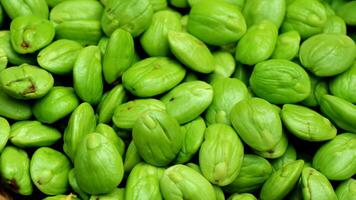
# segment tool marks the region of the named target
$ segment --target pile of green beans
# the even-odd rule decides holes
[[[282,200],[356,200],[356,4],[354,0],[0,0],[0,199],[63,200]]]

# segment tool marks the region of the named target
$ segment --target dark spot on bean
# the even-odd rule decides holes
[[[25,49],[29,48],[30,46],[27,42],[23,41],[21,44],[21,47]]]
[[[8,185],[10,186],[12,190],[17,191],[20,189],[15,179],[10,180],[8,181]]]
[[[118,80],[116,80],[111,84],[115,86],[119,84],[121,82]]]
[[[270,154],[273,154],[275,152],[272,150],[266,151]]]
[[[30,93],[34,93],[36,91],[36,87],[32,82],[31,84],[27,89],[22,92],[22,95],[25,95]]]

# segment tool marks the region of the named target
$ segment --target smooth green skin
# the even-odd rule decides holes
[[[68,178],[68,174],[71,168],[71,164],[69,160],[65,155],[60,152],[50,148],[46,147],[42,147],[37,149],[33,155],[31,159],[30,166],[30,173],[32,181],[41,192],[48,195],[57,195],[65,193],[69,189]]]
[[[316,169],[322,173],[330,180],[345,180],[353,176],[356,172],[356,135],[352,133],[345,133],[337,135],[334,139],[323,145],[319,149],[315,154],[313,160],[312,166]]]
[[[302,172],[304,164],[304,160],[298,160],[293,162],[286,165],[280,169],[272,173],[272,174],[267,180],[262,187],[260,195],[260,199],[262,200],[266,199],[267,200],[277,200],[282,199],[292,190],[294,186],[297,182]]]
[[[101,134],[107,138],[107,139],[113,143],[119,152],[121,156],[123,156],[125,152],[125,144],[123,140],[118,136],[113,128],[106,124],[101,123],[97,125],[95,132]]]
[[[47,2],[48,6],[52,8],[56,6],[58,4],[66,0],[44,0]]]
[[[233,182],[238,175],[243,161],[244,147],[236,132],[229,126],[225,124],[215,124],[208,126],[205,132],[205,137],[203,142],[200,148],[199,155],[199,164],[203,175],[213,184],[220,186],[225,186]]]
[[[351,66],[348,70],[341,74],[333,78],[329,83],[329,87],[332,94],[339,97],[344,99],[352,103],[356,103],[356,95],[355,91],[356,85],[356,62],[354,62],[353,66]]]
[[[115,110],[119,105],[126,101],[127,97],[124,88],[121,84],[118,84],[109,91],[103,95],[101,100],[97,107],[98,121],[100,123],[109,123],[111,120]]]
[[[239,175],[236,178],[232,183],[224,187],[223,186],[223,190],[229,193],[234,193],[253,192],[259,189],[262,185],[268,178],[272,172],[272,167],[270,163],[265,159],[259,156],[252,154],[244,154],[242,164]]]
[[[71,193],[72,194],[66,195],[59,195],[47,197],[41,200],[79,200],[81,199],[77,198],[77,196]]]
[[[310,107],[314,107],[318,105],[322,96],[328,94],[328,83],[324,80],[318,77],[308,74],[310,79],[311,85],[311,91],[308,97],[301,102],[302,104],[307,106]]]
[[[112,192],[107,194],[101,195],[94,195],[90,197],[90,200],[124,200],[125,198],[125,189],[123,188],[115,188]]]
[[[321,98],[320,105],[321,111],[332,121],[339,127],[343,129],[351,132],[356,133],[356,126],[355,128],[356,120],[356,105],[355,105],[351,103],[350,102],[338,97],[330,95],[325,95]]]
[[[98,42],[102,35],[101,26],[100,21],[94,20],[69,20],[71,21],[67,21],[63,22],[56,26],[56,38],[59,39],[68,39],[76,41],[83,45],[94,45]],[[85,33],[87,34],[82,34]]]
[[[168,31],[168,40],[171,51],[177,59],[190,69],[197,72],[206,74],[213,72],[215,67],[214,64],[214,58],[208,47],[200,40],[192,35],[188,33],[184,32]]]
[[[18,120],[24,120],[29,119],[32,115],[31,106],[26,102],[14,99],[9,96],[2,91],[0,89],[0,106],[0,115],[9,119]]]
[[[10,125],[8,121],[7,122],[6,118],[0,117],[0,154],[5,147],[9,138],[10,134]],[[205,126],[204,129],[205,131]]]
[[[326,23],[323,28],[323,33],[331,33],[342,34],[346,35],[347,31],[347,29],[345,21],[340,17],[336,15],[331,15],[330,17],[329,15]]]
[[[273,167],[274,170],[277,170],[281,168],[287,164],[292,162],[296,160],[297,158],[297,153],[295,147],[294,148],[293,144],[289,143],[287,148],[284,154],[280,157],[271,161],[271,163]]]
[[[234,4],[236,6],[240,9],[238,10],[242,10],[243,6],[244,6],[245,0],[223,0],[223,1]],[[206,1],[204,0],[187,0],[190,6],[191,7],[198,3],[203,2],[201,1]]]
[[[200,174],[202,174],[200,167],[200,166],[194,163],[190,163],[192,162],[186,164],[186,166],[187,166],[194,170]]]
[[[107,5],[109,0],[100,0],[100,3],[104,6],[106,6]]]
[[[157,166],[165,166],[172,162],[175,158],[179,152],[183,145],[184,135],[181,130],[180,126],[177,120],[164,111],[160,111],[150,110],[150,111],[143,113],[137,120],[134,125],[132,132],[132,137],[140,157],[148,163]]]
[[[354,26],[356,25],[356,15],[354,11],[355,11],[356,7],[356,3],[354,1],[350,1],[345,3],[338,8],[336,10],[337,15],[341,17],[346,23],[347,25]]]
[[[306,71],[302,67],[295,63],[291,61],[279,59],[272,59],[262,62],[258,63],[254,68],[251,75],[249,82],[252,89],[255,94],[260,97],[272,103],[277,104],[296,103],[301,101],[307,98],[311,91],[311,86],[310,79]]]
[[[222,123],[229,125],[231,125],[230,114],[232,109],[234,105],[242,100],[249,98],[249,93],[247,88],[245,84],[241,81],[235,78],[222,78],[212,82],[211,84],[213,88],[213,92],[214,96],[211,104],[208,108],[205,113],[205,119],[207,124]]]
[[[138,53],[135,51],[135,52],[132,64],[134,64],[140,61],[141,59]]]
[[[48,17],[49,10],[47,5],[46,0],[2,0],[0,1],[1,3],[3,8],[7,14],[11,19],[15,19],[17,17],[22,16],[35,15],[44,19],[47,19]]]
[[[222,189],[220,189],[222,188],[214,185],[213,188],[215,193],[216,199],[217,200],[225,200],[225,195]]]
[[[73,88],[69,87],[55,86],[50,90],[46,96],[36,101],[32,109],[33,113],[37,120],[42,121],[40,122],[51,124],[63,118],[72,112],[79,104],[79,100],[76,95]]]
[[[76,92],[80,99],[91,104],[98,104],[102,96],[103,92],[102,64],[101,63],[102,61],[100,49],[96,46],[89,46],[82,49],[79,54],[75,62],[73,69],[73,80],[74,88]]]
[[[96,117],[93,109],[90,104],[86,103],[82,103],[74,110],[69,119],[68,124],[64,132],[63,138],[64,140],[63,148],[64,152],[71,158],[72,162],[76,156],[77,149],[79,145],[83,140],[85,136],[94,131],[96,127]]]
[[[234,78],[236,78],[240,80],[247,86],[249,86],[249,80],[251,73],[248,69],[249,68],[247,68],[240,63],[237,63],[236,66],[235,70],[232,75],[231,77]],[[250,91],[250,88],[249,89]]]
[[[22,16],[18,17],[11,21],[10,28],[11,35],[10,37],[12,46],[16,52],[22,54],[33,53],[36,51],[41,49],[51,43],[55,35],[55,29],[52,23],[46,19],[43,19],[34,15],[29,16]]]
[[[150,2],[152,6],[152,8],[154,12],[158,12],[158,11],[166,9],[168,6],[167,0],[150,0]]]
[[[333,76],[341,73],[347,70],[353,64],[356,57],[355,50],[356,52],[356,46],[354,41],[349,37],[345,35],[341,34],[332,34],[322,33],[309,38],[303,42],[300,48],[299,57],[301,63],[307,70],[311,71],[314,75],[322,77]]]
[[[335,16],[335,11],[333,7],[330,5],[337,1],[339,1],[341,0],[324,0],[320,2],[324,5],[326,13],[328,17],[331,16]],[[345,0],[343,0],[340,1],[344,1]],[[332,1],[334,2],[331,2]]]
[[[189,18],[189,14],[185,14],[187,15],[182,16],[180,22],[182,27],[182,31],[184,32],[188,32],[187,27]]]
[[[223,190],[222,187],[215,185],[213,185],[213,188],[216,196],[216,200],[225,200],[225,195]],[[188,163],[185,165],[193,169],[201,174],[202,174],[201,170],[199,166],[199,165],[192,163]]]
[[[151,110],[163,111],[166,110],[165,104],[156,99],[152,99],[148,98],[150,99],[136,99],[122,104],[116,107],[112,120],[117,127],[124,129],[132,129],[137,119],[144,113]]]
[[[57,0],[57,1],[61,1],[52,9],[50,15],[51,21],[58,24],[69,20],[83,20],[88,19],[95,20],[95,19],[100,21],[100,18],[103,10],[103,6],[97,1],[80,0],[70,1],[69,2],[61,0]],[[68,13],[72,13],[69,16]],[[75,11],[77,12],[72,12]]]
[[[339,200],[355,200],[356,198],[356,180],[352,178],[348,179],[343,182],[337,187],[335,191],[337,196]]]
[[[280,27],[283,21],[285,15],[286,9],[286,4],[285,0],[247,0],[245,4],[244,3],[243,12],[242,10],[243,15],[246,20],[246,23],[248,27],[261,22],[264,20],[268,20],[274,23],[278,29]]]
[[[4,19],[4,14],[3,7],[4,6],[0,5],[0,27],[4,26],[3,25]]]
[[[160,181],[160,186],[161,192],[165,200],[185,199],[204,200],[215,200],[216,198],[215,193],[213,187],[200,173],[189,167],[184,165],[175,165],[166,169]]]
[[[6,186],[13,191],[19,194],[24,195],[31,195],[33,191],[30,175],[30,160],[27,154],[24,150],[8,145],[3,150],[0,159],[0,172],[1,178]]]
[[[103,11],[103,7],[99,1],[77,0],[73,1],[63,1],[58,4],[51,10],[50,15],[50,21],[55,24],[56,32],[56,39],[67,39],[76,41],[84,45],[95,45],[100,39],[102,35],[101,24],[100,22]]]
[[[101,50],[101,54],[104,55],[106,51],[108,45],[109,37],[105,36],[102,36],[97,45],[100,49]]]
[[[0,49],[0,71],[1,71],[7,67],[8,63],[8,59],[6,53],[3,49]]]
[[[162,195],[160,191],[160,179],[164,172],[164,168],[158,168],[148,164],[142,163],[138,163],[133,169],[129,175],[127,181],[125,189],[125,200],[134,200],[138,199],[143,200],[163,200]]]
[[[185,78],[186,70],[176,61],[167,57],[151,57],[140,61],[136,63],[123,73],[122,82],[125,88],[129,91],[136,96],[141,97],[152,97],[166,92],[173,88],[177,85]]]
[[[198,74],[190,71],[187,71],[186,75],[182,82],[186,82],[195,81],[199,80],[198,76],[196,75]]]
[[[258,155],[259,155],[265,158],[271,159],[275,159],[281,157],[286,151],[288,147],[288,139],[286,133],[285,134],[283,130],[283,132],[282,136],[280,140],[271,150],[265,151],[253,151]]]
[[[109,193],[119,185],[124,175],[124,171],[122,159],[119,152],[113,143],[103,135],[96,133],[90,133],[85,136],[82,140],[78,147],[77,155],[74,160],[74,169],[79,187],[85,192],[93,195],[100,194]],[[95,173],[91,172],[95,171]]]
[[[115,29],[121,28],[131,33],[133,37],[137,37],[148,28],[151,22],[153,14],[153,9],[150,0],[124,0],[120,1],[108,1],[105,7],[103,15],[101,21],[102,28],[106,35],[110,36]]]
[[[216,198],[216,200],[225,200],[225,196],[224,192],[220,186],[214,185],[213,186],[214,191]],[[186,166],[187,166],[194,170],[198,172],[202,175],[202,172],[199,165],[192,163],[187,163]]]
[[[162,97],[161,100],[165,105],[169,114],[177,119],[180,124],[188,122],[196,118],[202,114],[208,107],[211,103],[213,99],[213,90],[212,86],[202,81],[196,80],[198,81],[192,81],[183,83],[177,86],[169,92]]]
[[[301,184],[303,196],[303,199],[307,200],[318,199],[338,200],[338,199],[330,182],[329,181],[323,174],[316,170],[310,167],[305,167],[302,172],[301,179]]]
[[[50,146],[58,141],[62,136],[60,132],[56,129],[52,127],[45,125],[38,121],[18,121],[11,125],[11,131],[9,139],[13,145],[21,148],[38,147]]]
[[[326,118],[317,112],[309,108],[302,106],[290,104],[285,104],[282,109],[281,116],[283,123],[288,130],[297,137],[303,140],[314,142],[319,142],[329,140],[334,138],[337,134],[337,130],[335,126]]]
[[[45,69],[54,74],[63,75],[71,73],[76,59],[79,53],[82,49],[81,44],[75,41],[64,39],[56,40],[45,48],[41,50],[37,56],[37,60],[40,66]]]
[[[73,168],[69,171],[68,176],[68,181],[70,186],[73,191],[77,194],[84,200],[89,200],[89,194],[85,193],[79,186],[77,180],[75,176],[74,168]]]
[[[261,22],[250,27],[242,37],[237,44],[236,48],[235,59],[243,64],[250,65],[254,65],[260,62],[268,59],[273,53],[277,42],[278,36],[278,30],[275,24],[266,20]]]
[[[180,13],[170,10],[163,10],[156,12],[153,16],[152,21],[150,25],[146,31],[142,35],[140,39],[140,43],[145,52],[152,57],[157,56],[168,56],[171,54],[168,39],[168,31],[182,31],[181,18]]]
[[[207,80],[210,84],[211,83],[217,79],[223,78],[227,78],[231,76],[235,70],[236,66],[236,62],[234,58],[229,52],[225,51],[218,51],[213,53],[215,67],[214,71],[210,74],[208,75]]]
[[[10,33],[10,31],[6,30],[7,31],[2,30],[1,32],[0,30],[0,49],[5,52],[8,62],[14,65],[20,65],[24,63],[34,64],[35,62],[35,61],[31,55],[25,55],[17,53],[13,48],[11,44]]]
[[[108,42],[103,58],[103,73],[105,80],[108,84],[111,84],[121,77],[125,70],[126,70],[132,65],[135,52],[134,42],[133,38],[130,33],[122,29],[116,29],[111,35]]]
[[[234,194],[230,196],[227,200],[257,200],[257,199],[254,195],[247,193],[244,193],[240,194]]]
[[[286,13],[284,21],[282,25],[282,31],[284,32],[294,30],[298,31],[302,39],[305,39],[311,36],[322,32],[324,26],[327,22],[327,14],[326,10],[324,6],[320,1],[316,0],[295,0],[290,3],[287,3]]]
[[[181,126],[182,130],[182,134],[184,134],[184,136],[183,145],[178,154],[174,162],[178,164],[180,164],[188,162],[199,150],[204,138],[206,126],[205,121],[200,117],[196,118],[196,119]]]
[[[139,154],[135,144],[134,141],[131,140],[130,145],[129,143],[127,150],[126,148],[124,163],[124,168],[125,174],[129,174],[132,169],[139,163],[142,161],[142,160]]]
[[[187,23],[188,32],[195,36],[207,44],[219,46],[224,45],[238,41],[244,34],[247,30],[245,19],[242,14],[238,7],[230,3],[222,1],[202,1],[192,6],[189,14],[188,25]]]
[[[299,48],[301,40],[301,38],[298,32],[296,31],[289,31],[279,35],[278,38],[276,46],[272,55],[271,58],[276,59],[282,59],[291,60],[296,57],[298,56]]]
[[[347,3],[347,0],[327,0],[330,5],[331,8],[335,10],[336,10],[342,6],[346,3]]]
[[[280,113],[282,109],[281,108],[280,106],[273,104],[272,103],[273,108],[279,113]],[[283,129],[283,131],[284,131],[284,130]]]
[[[241,101],[234,106],[231,111],[230,118],[233,126],[236,131],[244,142],[248,145],[254,149],[258,151],[265,151],[272,150],[278,143],[282,137],[282,123],[278,111],[269,103],[266,100],[258,98],[249,98]]]
[[[186,8],[190,5],[188,5],[188,0],[169,0],[169,3],[173,6],[179,8]]]
[[[37,99],[42,97],[47,94],[52,87],[54,83],[54,79],[51,74],[44,70],[38,67],[26,64],[22,64],[22,65],[13,67],[9,67],[5,69],[0,72],[0,85],[2,90],[10,96],[17,99]]]

